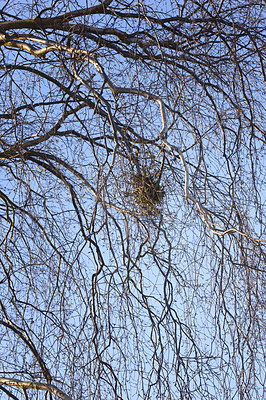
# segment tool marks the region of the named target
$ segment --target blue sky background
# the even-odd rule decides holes
[[[265,300],[264,258],[265,222],[265,112],[265,92],[260,65],[247,38],[240,39],[230,26],[225,37],[199,34],[205,25],[195,18],[207,18],[207,12],[201,12],[195,2],[178,2],[138,3],[151,16],[171,17],[178,12],[190,19],[177,26],[185,36],[176,36],[186,51],[169,50],[169,55],[177,55],[178,66],[130,60],[88,40],[73,40],[73,46],[93,50],[108,76],[117,85],[139,89],[160,97],[169,107],[167,141],[173,151],[166,151],[159,137],[162,121],[157,103],[140,95],[124,93],[115,97],[91,63],[77,63],[78,72],[109,104],[114,117],[135,136],[132,148],[141,168],[146,174],[158,173],[164,152],[166,158],[160,184],[166,192],[163,201],[154,209],[143,209],[134,196],[134,178],[138,166],[128,157],[128,148],[119,135],[121,143],[116,147],[111,125],[94,110],[84,107],[71,114],[61,125],[59,133],[9,159],[7,149],[16,143],[22,145],[45,136],[65,111],[69,112],[86,100],[95,101],[92,91],[71,78],[71,60],[62,61],[61,52],[55,51],[42,59],[10,47],[1,46],[1,162],[1,285],[2,319],[9,318],[38,349],[56,384],[76,399],[113,399],[115,390],[124,399],[263,399],[265,383]],[[7,329],[0,334],[0,377],[44,381],[40,366],[21,337]],[[244,8],[234,12],[239,2],[219,2],[225,19],[260,27],[262,38],[265,33],[263,5],[251,6],[248,14]],[[117,27],[130,33],[140,30],[139,40],[152,40],[142,32],[154,32],[150,21],[124,20],[120,22],[110,16],[79,18],[90,27]],[[10,3],[2,2],[8,19],[17,14],[21,18],[32,18],[49,4]],[[185,172],[175,146],[181,149],[189,175],[189,194],[195,201],[185,199]],[[52,16],[86,5],[82,1],[72,5],[59,1]],[[60,103],[62,91],[54,80],[76,92],[76,99],[63,95],[69,103]],[[55,34],[38,32],[31,33],[59,43],[65,34],[59,31]],[[241,63],[242,76],[233,59],[233,33],[236,37],[236,54]],[[158,40],[166,40],[169,35],[156,27]],[[219,3],[207,2],[206,9],[213,14]],[[123,12],[137,10],[137,2],[132,2],[132,8],[124,6]],[[147,49],[155,55],[160,51],[152,43]],[[47,77],[34,74],[30,67],[43,72]],[[225,235],[220,233],[232,227],[238,230]],[[207,210],[207,224],[203,217],[200,206]],[[42,398],[43,394],[31,391],[32,398]],[[200,84],[193,74],[197,75],[207,86]],[[216,234],[209,229],[213,222]],[[122,1],[113,3],[122,8]],[[11,70],[15,64],[22,69]],[[123,49],[135,47],[130,43]],[[187,36],[188,47],[182,38]]]

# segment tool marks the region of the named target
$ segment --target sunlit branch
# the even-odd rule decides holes
[[[0,384],[3,385],[12,386],[20,388],[25,390],[29,389],[33,389],[46,391],[54,395],[63,400],[73,400],[68,395],[54,385],[39,382],[27,381],[23,381],[15,379],[7,378],[0,378]]]
[[[221,236],[232,233],[236,233],[248,238],[256,242],[260,242],[262,243],[266,242],[266,240],[262,240],[251,237],[247,234],[233,227],[225,230],[219,229],[215,227],[212,221],[210,223],[211,217],[211,212],[206,208],[193,196],[189,192],[189,173],[187,164],[180,148],[174,145],[170,145],[166,140],[163,140],[163,144],[169,149],[174,157],[175,157],[173,150],[177,152],[181,160],[182,165],[184,169],[185,175],[185,184],[184,186],[185,200],[191,200],[197,207],[201,215],[204,222],[210,231],[216,235]]]

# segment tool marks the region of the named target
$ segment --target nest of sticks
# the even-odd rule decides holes
[[[158,179],[153,175],[138,173],[132,177],[133,190],[133,194],[138,204],[147,209],[154,210],[162,201],[165,195],[165,192]]]

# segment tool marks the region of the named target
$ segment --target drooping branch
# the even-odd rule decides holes
[[[5,317],[6,321],[0,320],[1,325],[6,327],[10,330],[14,332],[18,337],[20,337],[33,354],[37,361],[41,369],[43,374],[46,379],[48,384],[50,384],[52,379],[50,372],[45,363],[43,359],[25,330],[17,326],[11,321],[10,321],[8,317],[4,306],[1,300],[0,301],[0,307]]]
[[[46,391],[54,395],[63,400],[71,400],[73,399],[60,389],[54,385],[49,384],[45,383],[30,381],[22,381],[17,379],[5,378],[0,378],[0,385],[4,385],[17,387],[23,389],[23,390],[32,389],[41,390]]]
[[[190,194],[189,189],[190,174],[189,173],[188,167],[183,154],[180,148],[176,146],[170,144],[165,140],[163,140],[163,144],[170,150],[171,154],[175,157],[174,150],[177,152],[182,164],[184,170],[185,176],[184,192],[185,196],[185,200],[191,200],[197,207],[202,217],[203,222],[204,222],[210,231],[214,234],[218,236],[223,236],[229,234],[236,233],[253,241],[259,243],[266,243],[266,240],[262,240],[258,239],[252,237],[246,233],[239,230],[233,227],[224,230],[215,226],[212,220],[211,211],[202,205],[200,201]]]

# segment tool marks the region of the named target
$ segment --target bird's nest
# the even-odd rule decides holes
[[[163,198],[164,198],[165,194],[164,188],[160,185],[160,181],[153,175],[138,173],[132,176],[132,184],[133,188],[132,192],[134,197],[136,201],[140,206],[146,210],[151,211],[155,211],[162,202]]]

